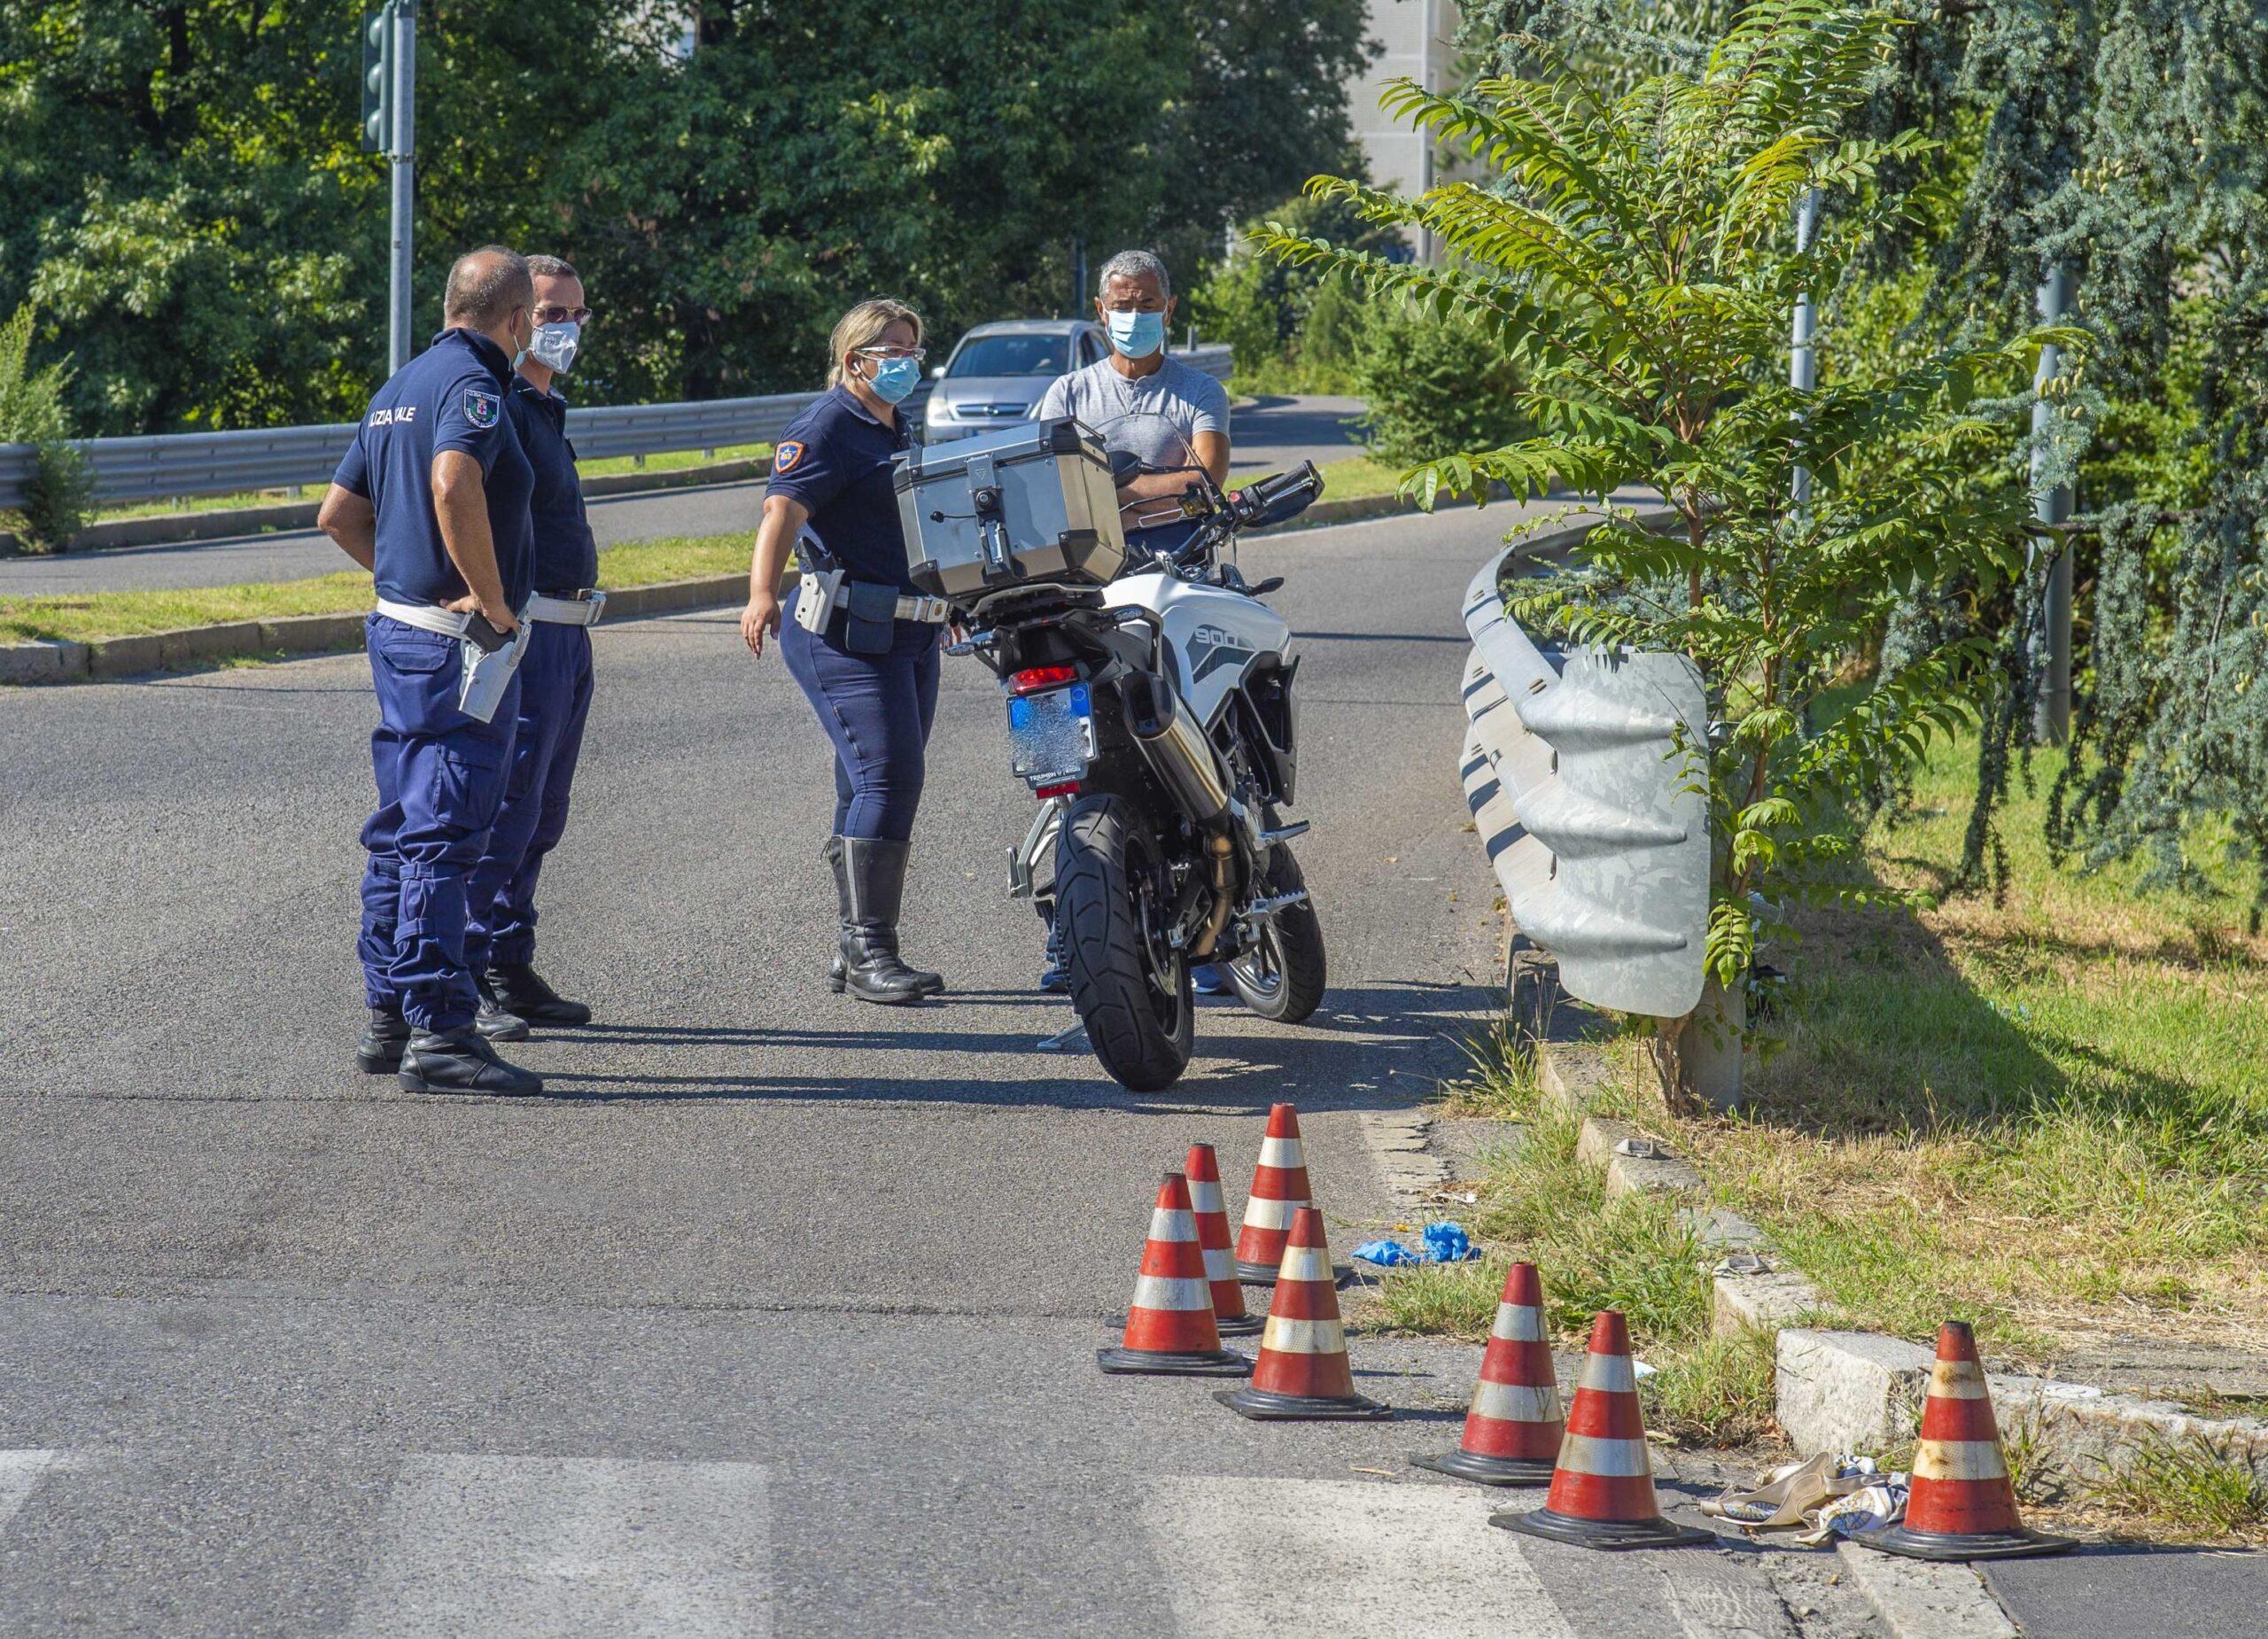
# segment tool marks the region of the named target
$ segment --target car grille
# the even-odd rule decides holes
[[[967,403],[956,407],[956,414],[965,419],[1012,419],[1021,417],[1027,413],[1029,405],[1019,403],[995,403],[990,404]]]

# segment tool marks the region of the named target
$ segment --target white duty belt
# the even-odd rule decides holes
[[[943,624],[949,618],[950,606],[945,599],[921,595],[898,597],[896,606],[896,618],[929,624]]]
[[[452,611],[435,605],[402,603],[380,598],[377,602],[377,612],[403,624],[444,635],[462,637],[468,629],[469,617],[465,612]]]
[[[602,589],[589,588],[565,597],[534,593],[524,610],[524,618],[534,621],[582,626],[594,625],[601,618],[607,594]]]

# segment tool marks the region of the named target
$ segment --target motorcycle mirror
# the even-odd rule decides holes
[[[1255,598],[1263,597],[1282,587],[1286,583],[1284,576],[1271,576],[1247,588],[1248,594]]]

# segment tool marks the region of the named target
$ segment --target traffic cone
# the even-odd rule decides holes
[[[1311,1204],[1310,1192],[1295,1107],[1288,1102],[1272,1106],[1236,1246],[1236,1272],[1241,1280],[1271,1285],[1278,1278],[1294,1212]]]
[[[1564,1430],[1552,1358],[1545,1330],[1540,1274],[1534,1264],[1516,1262],[1508,1271],[1458,1449],[1444,1455],[1411,1456],[1414,1465],[1462,1479],[1495,1486],[1540,1485],[1551,1480]]]
[[[1713,1531],[1675,1525],[1659,1514],[1623,1315],[1608,1309],[1596,1317],[1545,1504],[1535,1511],[1503,1511],[1491,1516],[1490,1524],[1550,1540],[1604,1550],[1667,1547],[1714,1542]]]
[[[1185,1174],[1207,1278],[1209,1283],[1217,1328],[1222,1336],[1247,1336],[1261,1332],[1264,1318],[1248,1313],[1232,1256],[1228,1223],[1215,1149],[1208,1144],[1192,1144],[1186,1154]]]
[[[1301,1206],[1293,1216],[1250,1386],[1216,1393],[1216,1398],[1247,1418],[1262,1420],[1376,1420],[1392,1418],[1392,1409],[1355,1394],[1335,1294],[1335,1279],[1319,1211]]]
[[[1224,1376],[1245,1376],[1253,1367],[1248,1356],[1222,1348],[1184,1175],[1170,1171],[1163,1177],[1156,1200],[1121,1346],[1098,1350],[1098,1363],[1105,1372]]]
[[[1954,1321],[1943,1324],[1922,1412],[1904,1522],[1855,1534],[1852,1541],[1888,1552],[1932,1561],[1958,1561],[2043,1555],[2066,1551],[2075,1545],[2071,1540],[2035,1534],[2023,1527],[1970,1324]]]

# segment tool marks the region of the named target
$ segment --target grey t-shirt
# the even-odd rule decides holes
[[[1129,450],[1150,466],[1194,465],[1193,437],[1201,431],[1228,435],[1231,414],[1229,395],[1222,383],[1169,354],[1157,370],[1135,379],[1121,375],[1108,358],[1058,379],[1044,394],[1035,416],[1043,422],[1069,415],[1099,434],[1110,451]]]

